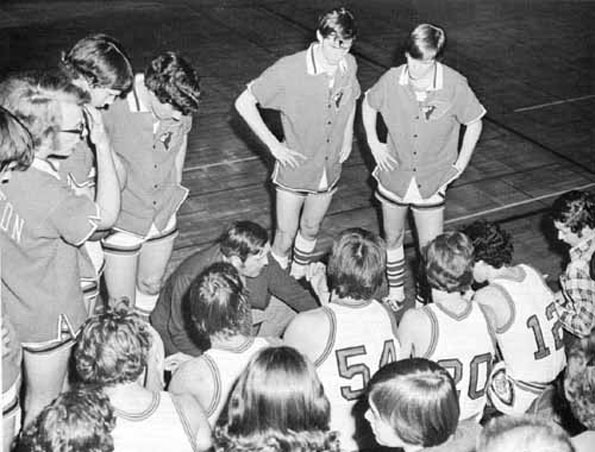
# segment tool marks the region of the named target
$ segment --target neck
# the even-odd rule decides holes
[[[450,293],[436,289],[432,289],[432,298],[434,302],[442,307],[448,311],[453,313],[458,314],[464,311],[468,308],[470,301],[467,297],[463,295],[459,292],[454,292]]]
[[[315,59],[321,67],[322,71],[326,72],[332,75],[336,70],[339,64],[331,64],[325,57],[321,50],[321,46],[319,43],[314,46]]]
[[[517,275],[518,271],[516,267],[503,266],[498,268],[491,267],[489,273],[487,277],[488,282],[491,282],[496,279],[501,278],[512,277]]]

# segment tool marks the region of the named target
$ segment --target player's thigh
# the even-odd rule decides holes
[[[277,188],[276,193],[276,219],[277,231],[281,231],[285,233],[296,233],[299,222],[300,213],[306,198],[304,195]]]
[[[301,229],[318,229],[331,204],[334,192],[329,193],[311,194],[306,197],[300,223]]]
[[[444,206],[439,207],[425,208],[416,208],[412,209],[419,242],[419,248],[423,249],[426,245],[443,232],[444,220]]]
[[[134,235],[123,232],[117,232],[105,238],[102,243],[104,248],[105,264],[103,275],[106,284],[109,297],[116,300],[126,296],[133,305],[135,300],[136,283],[139,255],[144,239]]]
[[[140,287],[144,284],[151,285],[160,285],[174,247],[175,235],[171,235],[166,237],[155,240],[150,240],[144,243],[139,256],[138,273],[138,280]]]
[[[405,205],[400,205],[387,202],[381,202],[382,210],[382,219],[384,236],[386,240],[388,248],[390,248],[402,245],[405,231],[405,228],[409,207]]]

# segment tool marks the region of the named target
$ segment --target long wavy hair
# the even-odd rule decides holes
[[[226,423],[215,430],[215,447],[217,451],[259,451],[274,452],[339,451],[339,446],[336,434],[329,431],[330,405],[313,365],[302,355],[290,346],[264,348],[253,357],[239,378],[228,402],[228,419]]]

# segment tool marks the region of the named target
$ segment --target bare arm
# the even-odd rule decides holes
[[[85,111],[87,117],[91,143],[95,145],[96,150],[97,172],[97,185],[95,198],[95,202],[98,207],[99,217],[98,228],[103,229],[110,228],[116,221],[120,211],[120,187],[113,156],[113,151],[106,133],[100,113],[94,107],[87,107]]]
[[[473,153],[482,131],[483,125],[482,120],[480,119],[467,125],[465,130],[459,155],[454,165],[459,171],[459,175],[465,170],[468,165]]]
[[[304,312],[295,317],[286,330],[283,337],[285,345],[293,347],[309,358],[314,363],[320,358],[326,347],[326,343],[330,330],[330,326],[326,315],[319,309],[316,310]]]
[[[506,295],[497,288],[492,286],[488,286],[475,293],[473,300],[481,305],[484,309],[487,318],[490,323],[493,330],[496,331],[505,327],[510,320],[512,315]]]
[[[184,135],[183,141],[178,152],[175,159],[176,173],[176,182],[181,185],[182,182],[183,170],[186,154],[187,153],[188,135]]]
[[[368,145],[379,168],[384,171],[389,171],[395,168],[398,162],[389,153],[386,144],[379,141],[376,129],[377,117],[378,111],[371,107],[367,101],[367,97],[364,97],[362,104],[362,112],[363,122],[366,133]]]
[[[432,332],[431,324],[429,319],[421,310],[415,309],[410,309],[404,313],[398,328],[398,338],[401,345],[401,351],[403,359],[411,357],[423,357],[429,350],[431,340]]]
[[[263,121],[262,117],[257,107],[257,101],[248,88],[236,99],[235,106],[237,110],[254,132],[263,142],[269,149],[274,158],[283,166],[297,167],[305,157],[300,153],[292,150],[280,143]]]
[[[209,366],[205,362],[203,358],[195,358],[181,364],[174,372],[167,391],[173,394],[185,394],[190,395],[199,402],[200,406],[205,410],[207,417],[210,413],[206,411],[210,409],[215,397],[216,383]]]
[[[199,403],[189,395],[177,395],[175,398],[179,407],[187,421],[191,431],[189,432],[192,436],[197,449],[200,451],[206,451],[210,449],[212,445],[211,429],[207,418]]]

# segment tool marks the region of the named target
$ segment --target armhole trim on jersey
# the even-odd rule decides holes
[[[485,309],[481,304],[477,303],[478,309],[479,307],[480,314],[486,324],[487,330],[491,340],[494,351],[494,353],[497,349],[497,340],[496,336],[495,331],[492,327],[491,324],[488,319]]]
[[[554,291],[550,288],[543,273],[534,267],[526,264],[522,264],[526,267],[527,267],[534,272],[536,276],[542,283],[549,293],[553,296],[555,295]]]
[[[145,420],[155,413],[160,404],[161,396],[160,392],[155,391],[153,394],[152,399],[149,405],[144,411],[138,412],[133,413],[124,411],[115,407],[114,408],[114,414],[117,416],[132,422],[140,422]]]
[[[393,334],[398,341],[398,327],[395,316],[394,315],[392,310],[386,305],[384,303],[380,303],[386,312],[389,318],[390,323]]]
[[[205,406],[205,412],[208,418],[209,417],[213,416],[218,405],[219,401],[221,397],[221,389],[222,385],[218,369],[216,364],[210,355],[204,354],[202,356],[211,372],[212,377],[214,382],[215,388],[212,398],[207,408]]]
[[[429,319],[431,324],[431,336],[430,343],[427,350],[422,357],[429,359],[435,351],[437,345],[439,333],[439,325],[435,314],[429,306],[425,306],[420,310],[425,313]]]
[[[191,427],[187,417],[182,407],[179,403],[175,396],[172,394],[170,397],[173,405],[178,415],[184,431],[188,440],[189,440],[191,447],[194,452],[199,452],[196,444],[196,439],[198,436],[198,431],[195,439],[193,436]]]
[[[516,311],[515,307],[514,302],[508,291],[505,287],[497,283],[493,283],[489,286],[499,291],[504,297],[510,310],[510,316],[507,322],[500,328],[495,328],[495,333],[502,334],[506,332],[511,327],[515,320],[516,316]],[[485,317],[485,311],[481,310],[483,311]]]
[[[321,365],[328,357],[333,349],[335,345],[336,335],[336,317],[334,311],[325,305],[322,309],[322,312],[325,313],[328,319],[330,328],[328,337],[326,345],[320,357],[314,362],[314,366],[317,367]]]

